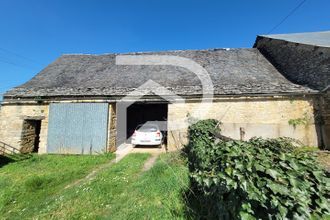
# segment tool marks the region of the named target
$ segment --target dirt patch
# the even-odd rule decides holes
[[[76,186],[82,184],[86,182],[88,182],[94,179],[97,174],[105,169],[109,168],[112,165],[117,162],[116,159],[112,159],[111,161],[107,163],[100,166],[99,166],[93,170],[86,176],[82,178],[77,180],[74,182],[69,184],[65,187],[63,188],[65,189],[72,188],[70,187]]]
[[[151,169],[155,163],[159,155],[160,154],[153,154],[145,163],[142,170],[143,172],[147,171]]]

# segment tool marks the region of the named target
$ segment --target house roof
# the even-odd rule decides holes
[[[264,35],[260,35],[260,37],[263,37],[281,40],[297,43],[325,47],[330,47],[330,31],[323,31],[321,32],[310,32],[300,33],[284,34]]]
[[[107,54],[103,55],[64,55],[60,57],[44,69],[28,82],[9,91],[3,96],[6,98],[14,98],[23,97],[27,98],[36,97],[79,96],[124,96],[143,84],[150,79],[179,95],[200,95],[202,92],[201,82],[195,74],[184,68],[173,66],[152,66],[140,65],[136,66],[126,65],[116,65],[115,60],[116,54]],[[168,55],[184,57],[191,59],[203,67],[207,70],[213,83],[215,95],[269,94],[298,93],[307,93],[315,91],[305,87],[294,84],[289,81],[279,73],[276,69],[255,47],[250,49],[221,49],[176,51],[154,52],[130,53],[126,55]]]

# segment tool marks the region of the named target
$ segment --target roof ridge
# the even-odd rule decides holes
[[[260,34],[256,36],[266,37],[269,36],[284,35],[290,35],[301,34],[305,34],[320,33],[330,33],[330,30],[325,30],[323,31],[316,31],[300,32],[287,33],[271,34]]]
[[[206,51],[204,52],[211,51],[216,51],[223,50],[227,51],[240,50],[255,50],[255,48],[209,48],[207,49],[191,49],[173,50],[168,50],[150,51],[144,51],[130,52],[104,53],[97,54],[81,53],[67,53],[60,55],[63,56],[73,56],[71,55],[80,56],[93,56],[112,55],[123,55],[138,54],[153,53],[157,53],[176,52],[193,52],[202,51],[200,52]]]
[[[304,45],[308,45],[322,47],[329,48],[330,46],[330,30],[327,31],[313,32],[293,33],[287,34],[280,34],[262,35],[258,35],[256,42],[257,40],[261,38],[265,38],[283,41],[301,44]]]

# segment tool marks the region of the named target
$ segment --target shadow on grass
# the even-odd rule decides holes
[[[12,159],[4,156],[2,155],[0,155],[0,168],[10,163],[14,162],[16,161]]]
[[[209,196],[205,195],[192,187],[190,187],[190,190],[184,191],[182,194],[183,197],[185,202],[185,215],[187,219],[212,219],[227,220],[231,219],[228,212],[226,212],[223,205],[219,203],[217,203],[217,198],[214,198],[214,196]]]

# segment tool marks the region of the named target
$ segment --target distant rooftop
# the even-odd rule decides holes
[[[328,47],[330,47],[330,31],[324,31],[322,32],[309,32],[301,33],[283,34],[263,35],[259,35],[262,37],[270,38],[292,42],[317,46]]]

